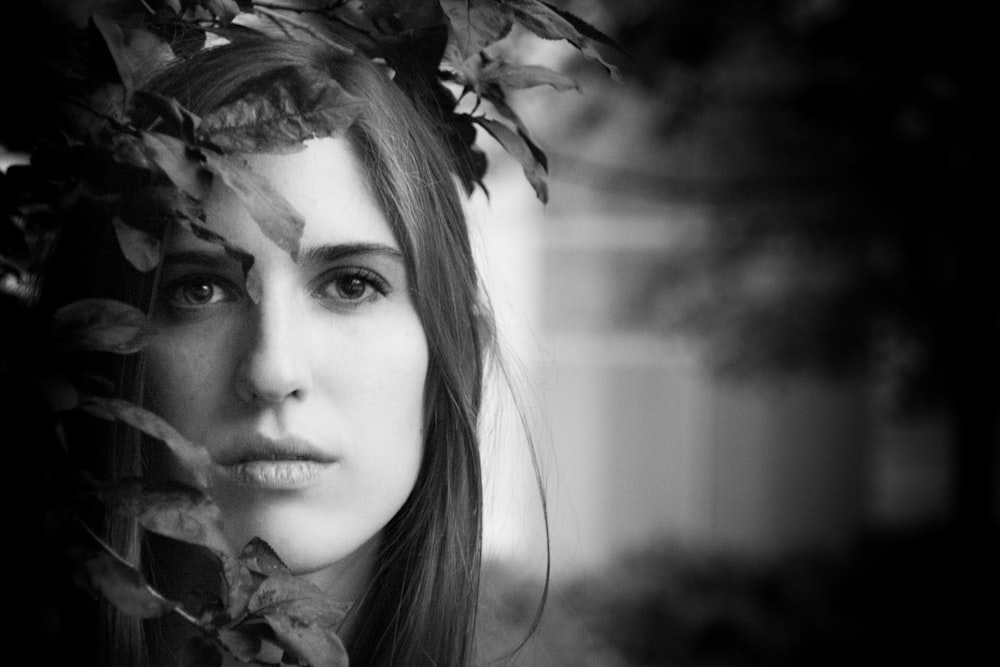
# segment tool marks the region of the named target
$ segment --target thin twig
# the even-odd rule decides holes
[[[172,611],[189,622],[201,628],[205,627],[201,621],[183,609],[181,605],[164,596],[147,583],[143,583],[148,592],[161,601],[170,605]],[[126,567],[133,569],[135,568],[129,563],[98,535],[75,513],[74,518],[78,521],[85,531],[101,546],[104,551]]]

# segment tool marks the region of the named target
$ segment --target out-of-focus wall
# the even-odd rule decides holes
[[[472,206],[482,263],[508,351],[521,373],[517,379],[545,474],[549,504],[554,576],[559,579],[597,568],[624,550],[659,541],[716,546],[766,554],[800,546],[836,546],[872,516],[874,499],[889,504],[872,443],[879,434],[867,391],[861,386],[829,384],[807,379],[741,384],[712,377],[699,342],[667,334],[635,311],[648,277],[707,211],[701,207],[660,205],[655,214],[616,212],[557,214],[537,203],[517,172],[505,170],[501,161],[491,185],[491,201],[476,197]],[[509,409],[499,423],[507,423],[498,440],[486,439],[487,552],[537,565],[542,535],[535,487],[525,449]]]

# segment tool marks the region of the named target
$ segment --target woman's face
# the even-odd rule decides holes
[[[381,530],[403,504],[415,484],[423,452],[423,395],[428,362],[427,342],[412,301],[400,247],[375,201],[345,139],[326,138],[310,141],[305,150],[291,154],[250,156],[250,165],[296,208],[306,221],[298,262],[264,236],[232,192],[217,184],[206,201],[209,226],[254,255],[261,288],[259,303],[246,294],[241,266],[217,246],[180,229],[167,238],[155,316],[159,328],[147,356],[147,404],[191,440],[207,448],[217,465],[209,492],[223,510],[223,532],[237,551],[255,535],[267,541],[297,574],[317,573],[316,580],[334,582],[374,554]]]

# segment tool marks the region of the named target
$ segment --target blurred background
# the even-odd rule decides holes
[[[998,275],[988,153],[994,136],[984,16],[972,3],[835,0],[569,0],[556,3],[597,26],[622,46],[601,53],[621,71],[621,83],[568,47],[537,43],[527,60],[573,73],[581,91],[524,90],[511,101],[549,157],[550,202],[539,204],[518,165],[498,149],[490,154],[489,198],[478,192],[470,205],[484,272],[498,315],[522,410],[498,393],[486,451],[488,495],[484,653],[499,657],[519,642],[533,622],[545,575],[546,542],[552,551],[548,606],[537,630],[511,665],[830,665],[863,658],[901,662],[934,658],[953,664],[995,663],[998,507]],[[528,425],[545,483],[550,533],[547,539],[528,449],[519,429],[519,414]]]

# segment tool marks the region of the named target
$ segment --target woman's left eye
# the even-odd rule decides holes
[[[367,269],[340,269],[327,275],[322,283],[316,291],[318,297],[332,300],[340,304],[355,306],[373,301],[387,294],[389,290],[385,281],[377,274]]]

